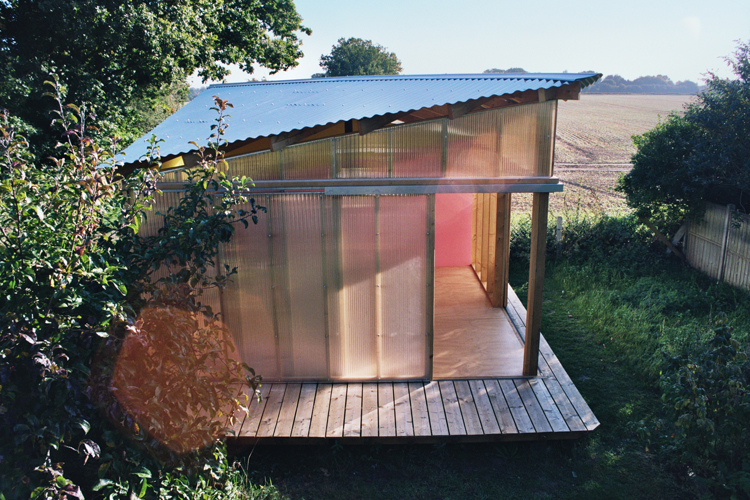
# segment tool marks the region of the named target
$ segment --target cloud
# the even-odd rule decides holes
[[[686,31],[691,38],[698,39],[701,33],[701,22],[699,17],[695,16],[688,16],[690,17],[685,17],[680,20],[680,23],[685,31]]]

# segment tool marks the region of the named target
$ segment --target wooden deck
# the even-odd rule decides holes
[[[249,415],[234,430],[238,443],[312,443],[329,439],[338,439],[345,443],[377,442],[387,443],[451,441],[485,441],[577,438],[595,429],[599,423],[543,337],[540,346],[539,377],[488,377],[420,382],[344,383],[280,383],[262,384],[262,403],[252,402]],[[519,333],[524,331],[526,310],[510,288],[507,316]]]

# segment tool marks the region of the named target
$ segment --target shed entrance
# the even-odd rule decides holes
[[[434,337],[433,379],[452,379],[486,377],[512,377],[522,375],[523,344],[505,309],[505,303],[494,307],[486,289],[489,274],[485,265],[483,281],[481,263],[477,266],[476,253],[481,254],[483,245],[489,248],[488,242],[482,245],[482,222],[476,222],[477,204],[482,202],[482,194],[436,194],[435,277]],[[503,249],[507,246],[504,242],[506,235],[502,233],[498,239],[493,231],[493,240],[499,240]],[[507,267],[507,261],[503,260],[499,267]],[[477,226],[479,226],[479,246],[477,242]],[[496,286],[508,286],[504,283]]]

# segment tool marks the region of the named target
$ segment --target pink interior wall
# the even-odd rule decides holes
[[[472,214],[472,204],[473,194],[436,194],[435,267],[466,266],[471,265]]]

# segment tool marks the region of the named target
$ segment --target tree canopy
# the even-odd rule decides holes
[[[673,114],[655,128],[633,139],[638,149],[633,157],[633,169],[620,180],[619,189],[626,194],[628,202],[640,215],[647,216],[660,213],[673,217],[685,215],[692,216],[701,214],[705,200],[723,204],[733,203],[744,212],[750,211],[750,100],[750,43],[740,43],[732,58],[726,59],[737,78],[727,80],[710,73],[705,90],[698,94],[697,101],[687,106],[684,116]]]
[[[650,76],[643,76],[631,81],[626,79],[619,75],[607,75],[607,76],[584,89],[583,92],[590,93],[642,93],[665,94],[694,94],[698,92],[699,88],[697,84],[689,80],[674,82],[668,77],[664,75]]]
[[[388,52],[386,48],[369,40],[365,40],[358,38],[340,38],[329,55],[321,55],[320,65],[325,71],[324,76],[329,76],[386,75],[400,74],[402,70],[401,63],[394,52]]]
[[[522,68],[518,67],[514,67],[506,69],[493,68],[484,70],[483,74],[484,73],[527,73],[527,71]]]
[[[275,72],[295,66],[302,55],[298,33],[311,31],[303,26],[292,0],[187,0],[179,2],[164,0],[14,0],[1,0],[0,5],[0,65],[4,68],[0,80],[0,105],[27,123],[27,133],[47,129],[50,121],[46,112],[52,102],[42,97],[42,84],[54,73],[67,89],[67,100],[92,104],[100,116],[119,126],[128,121],[127,114],[133,99],[153,99],[197,70],[204,79],[220,79],[228,75],[227,64],[239,64],[244,71],[252,72],[254,63],[264,66]]]

